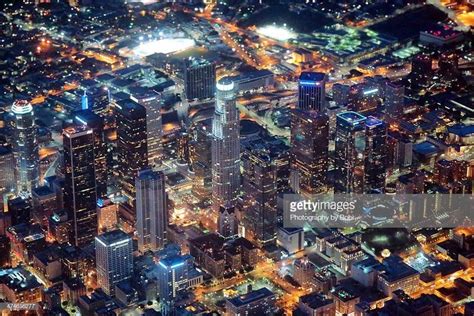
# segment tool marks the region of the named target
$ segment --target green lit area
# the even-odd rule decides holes
[[[410,46],[408,47],[394,51],[392,54],[395,58],[396,57],[403,59],[406,59],[410,57],[415,55],[420,52],[420,48],[416,46]]]

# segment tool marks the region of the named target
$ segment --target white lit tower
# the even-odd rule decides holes
[[[17,181],[17,193],[20,195],[30,195],[32,189],[38,185],[39,181],[39,163],[38,144],[33,107],[30,103],[25,100],[16,100],[12,107],[12,112],[14,116],[14,131],[13,136],[14,138],[13,145],[16,163],[15,169]]]
[[[239,194],[240,182],[240,134],[239,113],[236,107],[236,99],[234,83],[228,78],[224,78],[217,82],[215,111],[213,119],[212,132],[212,192],[213,206],[216,211],[222,206],[227,205],[234,205]]]

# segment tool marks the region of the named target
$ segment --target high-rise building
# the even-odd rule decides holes
[[[133,251],[132,238],[122,231],[120,230],[116,230],[107,232],[95,238],[96,256],[97,284],[109,295],[114,295],[115,291],[115,285],[122,281],[130,279],[133,272],[133,258],[132,253]]]
[[[194,177],[192,190],[195,195],[202,199],[211,197],[212,188],[212,153],[211,149],[212,145],[212,132],[210,119],[206,121],[197,123],[194,129],[192,140],[190,142],[190,156],[191,168],[194,173]]]
[[[366,117],[356,112],[347,111],[337,114],[336,125],[335,154],[335,193],[363,193],[364,188],[365,158],[366,154],[365,125]]]
[[[64,161],[64,173],[65,177],[64,188],[64,203],[65,209],[69,212],[68,217],[71,221],[73,238],[72,243],[78,246],[83,246],[92,242],[97,233],[97,218],[96,205],[97,201],[94,150],[95,138],[93,130],[83,125],[76,125],[78,126],[66,127],[63,131]]]
[[[13,199],[8,200],[7,204],[8,206],[8,212],[10,216],[11,220],[11,226],[16,226],[16,225],[29,223],[31,219],[32,207],[31,199],[19,196]]]
[[[220,206],[228,204],[235,205],[240,189],[240,134],[239,113],[236,104],[236,100],[234,83],[227,78],[219,80],[217,85],[217,89],[215,109],[213,121],[212,132],[213,137],[212,144],[212,196],[214,209],[218,210]]]
[[[184,79],[186,96],[188,100],[201,99],[213,98],[216,91],[216,64],[205,59],[189,58],[185,60]]]
[[[147,169],[140,171],[136,180],[136,190],[137,222],[136,229],[138,236],[138,247],[139,251],[144,252],[148,250],[156,251],[164,247],[167,240],[168,212],[167,207],[165,187],[165,177],[163,173],[154,171]]]
[[[242,156],[243,172],[243,190],[245,195],[244,206],[245,211],[244,216],[244,226],[247,234],[261,246],[263,246],[276,243],[277,207],[276,208],[277,186],[277,167],[268,152],[264,150],[254,149],[256,150],[245,151]]]
[[[141,88],[137,88],[132,91],[131,99],[141,105],[146,109],[146,121],[147,143],[147,147],[148,165],[152,166],[159,164],[159,160],[161,156],[162,144],[162,122],[161,109],[163,105],[163,98],[160,94],[153,91]]]
[[[235,207],[231,205],[227,204],[226,206],[220,206],[217,223],[218,228],[218,232],[221,236],[225,238],[229,238],[233,237],[237,235],[237,220],[235,212]]]
[[[326,75],[324,73],[310,72],[302,72],[299,78],[299,82],[298,105],[298,109],[305,110],[315,110],[320,112],[324,112],[326,107],[325,92],[325,86],[327,79]]]
[[[8,146],[0,146],[0,194],[11,192],[15,189],[15,173],[11,171],[15,169],[15,160],[14,155],[12,149]]]
[[[107,146],[104,131],[104,119],[90,110],[78,111],[74,118],[74,123],[78,125],[84,125],[91,129],[92,129],[94,137],[94,162],[96,182],[96,193],[98,198],[105,197],[107,194],[108,168],[110,167],[107,163]]]
[[[395,118],[401,116],[404,110],[404,102],[405,90],[404,85],[388,81],[387,80],[385,87],[385,98],[384,102],[385,110],[387,117]]]
[[[146,108],[132,100],[118,100],[115,105],[117,136],[118,182],[122,193],[129,201],[123,204],[120,210],[121,219],[125,221],[130,227],[134,226],[136,217],[135,206],[135,199],[136,195],[135,182],[138,172],[146,167],[148,162],[147,152]]]
[[[364,191],[368,193],[372,192],[375,190],[383,192],[385,185],[387,162],[387,127],[384,122],[374,117],[370,116],[365,120],[366,136],[366,146],[365,169],[365,184]]]
[[[377,79],[371,80],[351,86],[348,97],[348,109],[358,112],[363,113],[372,112],[378,108],[381,103],[381,99],[383,95],[383,88],[377,80]]]
[[[189,265],[188,260],[192,259],[188,256],[184,256],[177,255],[166,257],[160,260],[157,267],[158,269],[158,292],[160,299],[166,306],[166,310],[172,309],[173,307],[174,300],[188,288],[189,270]]]
[[[424,54],[420,54],[413,58],[412,63],[412,67],[410,75],[412,82],[413,87],[425,86],[432,77],[433,73],[432,63],[433,61],[431,56]]]
[[[293,111],[291,119],[291,151],[290,166],[291,170],[290,181],[290,185],[295,193],[310,194],[320,193],[326,191],[328,163],[329,127],[329,120],[328,116],[322,113],[314,111],[304,111],[297,109]]]
[[[39,184],[39,161],[38,144],[34,113],[32,105],[28,102],[24,100],[18,100],[13,103],[12,110],[14,118],[14,135],[13,146],[16,162],[16,168],[15,168],[17,183],[17,193],[23,195],[27,195],[31,194],[31,190]]]

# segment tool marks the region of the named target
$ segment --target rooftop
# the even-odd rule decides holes
[[[228,302],[237,307],[244,306],[250,303],[274,296],[275,294],[271,291],[265,287],[263,287],[263,288],[249,292],[249,293],[235,297],[231,299],[228,299]]]
[[[131,239],[126,233],[121,230],[114,230],[105,233],[96,237],[96,241],[98,241],[104,245],[105,246],[112,246],[116,244],[116,243],[120,243],[124,241],[128,241]]]
[[[347,122],[354,125],[366,120],[366,117],[356,112],[351,111],[348,111],[337,114],[338,119],[339,118],[342,119]]]
[[[309,294],[301,296],[300,298],[300,302],[306,305],[312,309],[316,309],[333,303],[333,300],[327,298],[319,293],[315,292]]]
[[[326,79],[326,74],[318,72],[302,72],[299,78],[299,83],[304,85],[305,84],[313,84],[316,82],[320,82]]]
[[[16,292],[28,291],[42,286],[33,274],[21,267],[15,267],[17,268],[3,269],[0,270],[0,284],[3,284]]]

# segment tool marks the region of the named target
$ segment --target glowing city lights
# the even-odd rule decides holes
[[[297,37],[297,34],[283,26],[272,25],[268,25],[257,29],[257,33],[270,38],[281,41],[286,41]]]
[[[162,39],[143,42],[134,49],[134,54],[140,57],[145,57],[157,53],[167,54],[179,52],[191,48],[195,46],[195,41],[191,39],[183,38],[169,38],[165,39]]]

